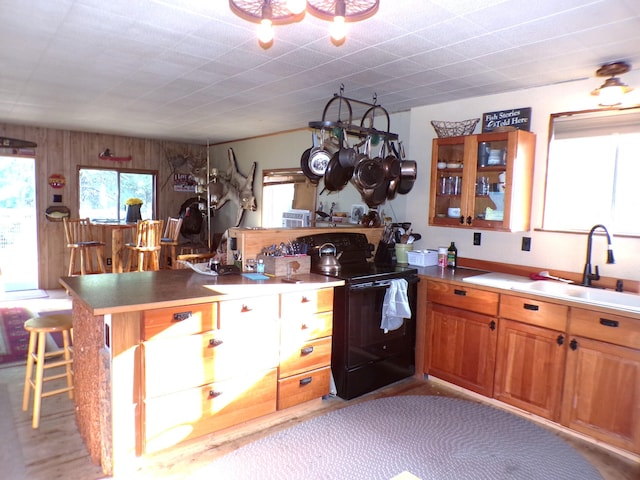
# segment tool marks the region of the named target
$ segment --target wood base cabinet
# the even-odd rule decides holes
[[[437,377],[486,396],[491,396],[493,392],[493,385],[497,335],[497,303],[498,295],[471,288],[454,286],[438,282],[428,282],[427,287],[427,299],[432,300],[427,303],[427,317],[428,340],[425,371]],[[477,308],[480,312],[453,307],[448,305],[458,305],[469,308]],[[487,312],[493,312],[493,317]]]
[[[494,392],[494,398],[553,421],[559,421],[566,352],[566,332],[568,307],[517,296],[501,295],[500,304],[500,314]]]
[[[610,445],[640,456],[640,318],[583,308],[559,301],[542,301],[535,297],[527,297],[468,287],[444,281],[426,280],[426,328],[424,348],[424,372],[477,393],[493,398],[554,422]]]
[[[567,355],[566,378],[561,423],[570,428],[635,453],[640,453],[640,321],[622,316],[606,314],[582,309],[572,309],[571,316],[569,350]]]

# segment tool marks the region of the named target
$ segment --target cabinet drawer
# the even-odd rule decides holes
[[[441,304],[494,316],[498,313],[499,293],[484,291],[479,289],[445,283],[428,281],[427,284],[427,300],[431,302]]]
[[[167,448],[185,440],[196,438],[205,434],[220,430],[276,411],[277,387],[277,369],[271,369],[258,372],[229,380],[182,391],[173,394],[146,400],[144,406],[144,418],[143,425],[146,444],[145,449],[147,453]]]
[[[300,316],[304,316],[319,312],[324,312],[333,310],[333,288],[286,293],[281,295],[281,309],[283,318]]]
[[[148,341],[143,344],[143,350],[145,370],[145,397],[153,397],[217,381],[258,369],[274,368],[278,365],[279,355],[279,333],[277,322],[271,321],[269,327],[265,326],[248,334],[242,335],[236,332],[219,331],[203,334]]]
[[[307,315],[302,317],[292,317],[284,318],[281,325],[283,341],[286,343],[293,341],[303,342],[309,340],[330,336],[332,335],[333,323],[333,311]]]
[[[331,337],[324,338],[302,343],[293,342],[288,344],[282,343],[280,353],[280,364],[279,379],[307,371],[330,365],[331,359]]]
[[[250,323],[258,324],[267,320],[272,320],[279,317],[279,295],[272,295],[270,296],[262,296],[233,300],[223,301],[219,302],[219,326],[221,329],[230,328],[245,330],[251,328]]]
[[[500,300],[499,316],[505,318],[520,321],[526,323],[559,331],[565,332],[567,327],[568,307],[542,301],[530,299],[523,297],[508,295],[501,295]]]
[[[143,330],[142,335],[144,340],[183,335],[188,335],[212,330],[217,328],[217,318],[216,314],[217,308],[215,303],[207,303],[169,308],[165,308],[148,310],[143,312]]]
[[[627,317],[577,308],[571,308],[569,331],[570,335],[576,335],[636,349],[640,349],[640,320],[634,319]]]
[[[279,411],[329,394],[330,390],[330,366],[319,369],[292,376],[278,381],[278,394],[277,407]]]

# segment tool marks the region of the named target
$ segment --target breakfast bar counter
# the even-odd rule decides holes
[[[100,464],[105,474],[118,475],[137,470],[146,454],[163,450],[177,444],[309,401],[318,400],[329,392],[331,341],[333,314],[333,288],[343,284],[343,280],[312,274],[296,275],[301,283],[284,283],[281,277],[253,280],[242,275],[209,276],[186,269],[65,277],[59,281],[73,297],[74,361],[74,381],[77,425],[93,461]]]

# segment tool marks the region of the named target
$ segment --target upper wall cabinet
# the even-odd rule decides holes
[[[527,231],[530,227],[530,220],[535,142],[535,134],[519,130],[515,131],[433,139],[432,154],[429,225],[507,231]]]

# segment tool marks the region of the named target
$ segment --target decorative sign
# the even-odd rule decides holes
[[[48,182],[51,187],[55,189],[63,188],[65,186],[66,182],[66,178],[61,174],[53,174],[48,178]]]
[[[521,130],[530,131],[531,107],[527,107],[486,113],[483,113],[482,133],[486,133],[498,130],[520,129]]]
[[[185,173],[175,173],[173,176],[174,191],[179,192],[195,192],[197,183],[193,175]]]

